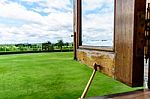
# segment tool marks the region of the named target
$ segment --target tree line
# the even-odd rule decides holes
[[[6,52],[10,51],[8,52],[23,51],[47,51],[62,50],[60,51],[65,50],[73,50],[73,43],[67,43],[69,42],[64,43],[63,40],[58,40],[58,42],[56,43],[52,43],[49,41],[42,43],[31,44],[29,43],[12,44],[6,44],[0,45],[0,51],[2,52]]]

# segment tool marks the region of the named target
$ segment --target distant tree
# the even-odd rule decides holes
[[[63,40],[58,40],[57,46],[59,47],[62,52],[62,48],[64,45]]]
[[[67,46],[68,48],[69,44],[67,41],[65,44],[64,42],[64,46]]]
[[[42,43],[42,50],[45,51],[49,51],[54,50],[54,48],[53,44],[49,41],[45,43]]]
[[[47,44],[51,45],[52,44],[49,40],[47,43]]]

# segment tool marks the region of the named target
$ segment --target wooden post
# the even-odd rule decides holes
[[[74,17],[73,22],[74,25],[73,30],[74,34],[73,38],[74,40],[73,44],[74,50],[74,60],[77,60],[77,48],[76,35],[76,19],[77,21],[76,14],[76,10],[77,12],[76,5],[76,0],[74,0],[73,7],[74,16],[73,19]]]
[[[147,51],[146,52],[148,53],[146,53],[148,60],[149,58],[148,63],[148,87],[150,90],[150,30],[148,31],[146,31],[146,36],[148,37],[146,43]],[[150,18],[150,3],[148,3],[147,12],[147,22]],[[150,25],[149,21],[147,24],[147,27],[149,27]]]
[[[134,87],[134,86],[138,87],[139,86],[143,86],[144,68],[144,38],[145,40],[144,33],[144,26],[146,7],[146,0],[116,0],[116,4],[115,21],[115,62],[115,78],[120,81],[130,86]]]

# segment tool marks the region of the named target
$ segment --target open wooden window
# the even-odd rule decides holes
[[[74,21],[74,55],[76,59],[90,66],[94,63],[101,65],[101,67],[100,72],[101,72],[122,82],[130,86],[143,86],[144,68],[144,24],[145,20],[146,4],[146,0],[75,0]],[[105,43],[105,38],[103,34],[98,32],[95,32],[94,28],[98,30],[102,28],[101,24],[100,23],[104,21],[106,21],[103,24],[107,22],[107,20],[102,20],[103,19],[105,19],[105,17],[103,17],[99,22],[99,19],[100,15],[95,15],[88,19],[88,14],[86,15],[87,14],[89,10],[86,13],[87,7],[86,9],[86,4],[89,2],[91,5],[93,2],[97,2],[98,6],[99,7],[103,4],[102,1],[105,2],[104,6],[109,6],[107,5],[111,2],[111,6],[113,13],[111,11],[110,15],[112,20],[108,20],[109,23],[109,21],[114,21],[114,25],[110,25],[107,29],[104,25],[104,29],[106,28],[106,31],[112,31],[112,33],[110,37],[106,34],[106,38],[108,39],[112,39],[112,43],[110,43],[111,45],[115,47],[108,48],[110,47],[106,48],[107,44],[104,44],[105,46],[104,45],[99,43],[91,44],[87,42],[89,38],[93,37],[93,40],[104,40]],[[95,8],[93,11],[98,13],[99,14],[98,10]],[[90,19],[94,22],[89,23],[88,22]],[[93,8],[95,7],[88,5],[88,7]],[[96,19],[98,20],[98,24],[95,23],[97,23]],[[92,11],[88,13],[93,13]],[[114,13],[114,17],[112,14]],[[90,26],[88,27],[88,23]],[[86,31],[87,26],[88,28],[87,30]],[[110,30],[110,26],[112,29]],[[92,25],[95,24],[97,25]],[[99,38],[97,37],[100,36]]]

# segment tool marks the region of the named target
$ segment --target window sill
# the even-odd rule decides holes
[[[80,48],[78,49],[85,49],[90,50],[103,51],[110,52],[114,52],[114,48],[111,46],[91,46],[83,45],[78,47]]]

